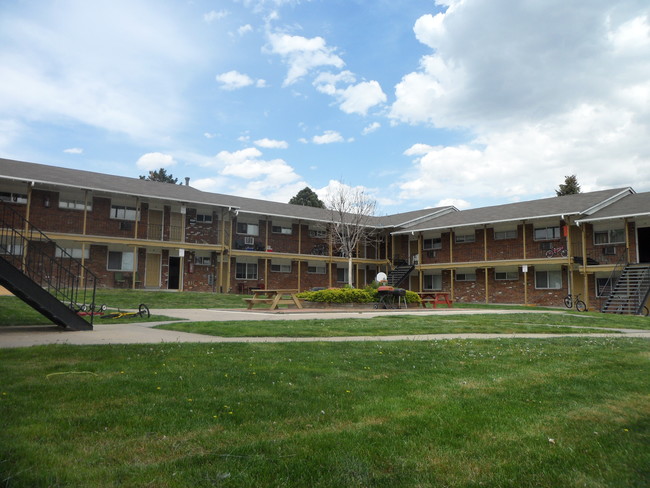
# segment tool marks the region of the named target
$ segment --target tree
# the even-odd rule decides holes
[[[556,190],[556,196],[562,196],[566,195],[577,194],[581,192],[580,186],[577,180],[576,175],[571,175],[569,176],[565,176],[565,180],[564,184],[560,184],[558,190]]]
[[[167,174],[166,168],[161,168],[158,170],[153,170],[149,171],[149,175],[147,176],[140,175],[139,177],[141,180],[145,180],[161,182],[176,184],[178,183],[178,178],[174,178],[172,174]]]
[[[348,285],[353,286],[353,267],[352,260],[359,244],[364,242],[373,233],[369,225],[376,208],[376,201],[370,198],[362,189],[349,187],[341,183],[334,192],[329,194],[327,206],[331,213],[329,231],[332,242],[348,260]]]
[[[299,191],[295,196],[290,199],[289,204],[291,204],[321,208],[325,208],[325,203],[319,199],[317,195],[313,190],[308,187],[306,187]]]

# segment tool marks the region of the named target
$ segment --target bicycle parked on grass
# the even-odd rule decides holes
[[[150,317],[150,311],[148,307],[143,303],[139,305],[138,310],[133,312],[119,311],[106,314],[100,317],[103,319],[118,319],[128,317],[137,317],[146,318]]]
[[[568,294],[564,299],[564,304],[567,308],[571,308],[575,305],[576,310],[580,312],[584,312],[588,310],[585,302],[580,299],[580,294],[576,295]]]

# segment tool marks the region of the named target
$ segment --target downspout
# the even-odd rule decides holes
[[[450,267],[450,285],[451,297],[452,301],[455,301],[455,289],[454,285],[455,281],[455,271]],[[449,237],[450,235],[449,244],[450,245],[449,258],[450,264],[453,264],[453,229],[449,228],[450,232]]]
[[[484,269],[485,277],[484,275],[485,285],[485,303],[488,304],[489,302],[489,288],[488,275],[489,269],[486,264]],[[487,265],[488,260],[487,241],[487,225],[484,224],[483,228],[484,238],[484,260]]]

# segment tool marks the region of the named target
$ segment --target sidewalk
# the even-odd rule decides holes
[[[13,348],[52,344],[88,345],[152,343],[261,343],[306,342],[401,341],[418,341],[464,339],[529,338],[585,337],[585,334],[467,334],[441,334],[376,336],[318,337],[299,338],[289,337],[252,337],[228,338],[157,329],[151,328],[157,325],[170,322],[130,323],[96,320],[93,331],[67,331],[55,326],[32,326],[0,327],[0,348]],[[513,313],[509,310],[459,309],[348,311],[324,311],[276,312],[252,310],[194,309],[166,309],[152,311],[152,313],[191,321],[286,320],[354,318],[369,319],[379,316],[394,315],[416,315],[501,314]],[[608,332],[588,334],[588,338],[599,337],[637,337],[650,339],[650,331],[616,329]],[[525,313],[540,313],[535,311],[526,311]]]

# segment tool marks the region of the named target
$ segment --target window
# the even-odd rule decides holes
[[[442,249],[442,240],[440,236],[436,238],[424,239],[423,242],[423,250],[437,250]]]
[[[456,281],[476,281],[476,274],[474,273],[456,273]]]
[[[278,234],[291,235],[292,233],[292,227],[288,226],[287,226],[276,225],[272,226],[272,233]]]
[[[348,269],[346,268],[337,268],[337,282],[347,282],[348,280]]]
[[[423,286],[425,290],[442,290],[442,275],[439,274],[435,275],[423,275]]]
[[[239,234],[257,236],[259,235],[259,226],[256,224],[250,224],[242,222],[238,222],[237,225],[237,233]]]
[[[562,278],[561,271],[535,271],[535,285],[536,289],[562,289]]]
[[[514,229],[512,230],[494,231],[494,240],[500,240],[513,239],[517,238],[517,231],[518,230]]]
[[[236,263],[236,279],[257,280],[258,272],[258,267],[257,263]]]
[[[82,253],[82,248],[61,248],[57,247],[55,251],[55,256],[58,258],[67,258],[82,259],[82,257],[85,259],[89,259],[90,255],[89,254],[89,248],[85,248],[85,252]]]
[[[291,263],[287,263],[289,264],[271,264],[271,271],[274,272],[287,273],[291,273],[291,267],[292,269]]]
[[[134,256],[133,252],[109,251],[108,254],[108,259],[107,270],[124,271],[133,271],[134,265]]]
[[[495,280],[499,281],[518,280],[519,278],[519,273],[516,271],[505,271],[501,272],[495,272]]]
[[[560,226],[554,226],[550,227],[536,228],[534,230],[534,240],[556,240],[560,239]]]
[[[321,229],[310,229],[309,232],[309,236],[313,238],[325,238],[326,236],[326,231]]]
[[[212,265],[211,264],[211,257],[209,256],[203,256],[195,255],[194,261],[195,265],[208,266]]]
[[[112,205],[111,207],[110,218],[114,219],[127,220],[135,221],[140,219],[139,211],[134,207],[126,206],[122,205]]]
[[[599,231],[594,231],[594,243],[597,245],[610,244],[625,243],[625,234],[624,229],[615,229]]]
[[[475,233],[470,234],[460,235],[455,235],[455,242],[458,243],[470,243],[475,242]]]
[[[213,222],[213,218],[212,214],[198,214],[197,212],[196,218],[196,222],[203,223],[211,223]]]
[[[9,255],[14,255],[18,256],[23,254],[23,244],[14,244],[8,243],[4,244],[0,243],[0,254]]]
[[[92,203],[89,202],[86,206],[83,200],[68,199],[60,197],[59,202],[59,208],[64,209],[81,210],[85,210],[92,211]]]
[[[599,297],[608,296],[611,291],[611,287],[606,287],[609,281],[609,277],[596,277],[596,296]]]
[[[12,203],[27,204],[27,195],[18,193],[6,192],[0,192],[0,201],[3,201]]]
[[[323,263],[322,265],[308,265],[307,270],[308,274],[326,274],[326,267]]]

